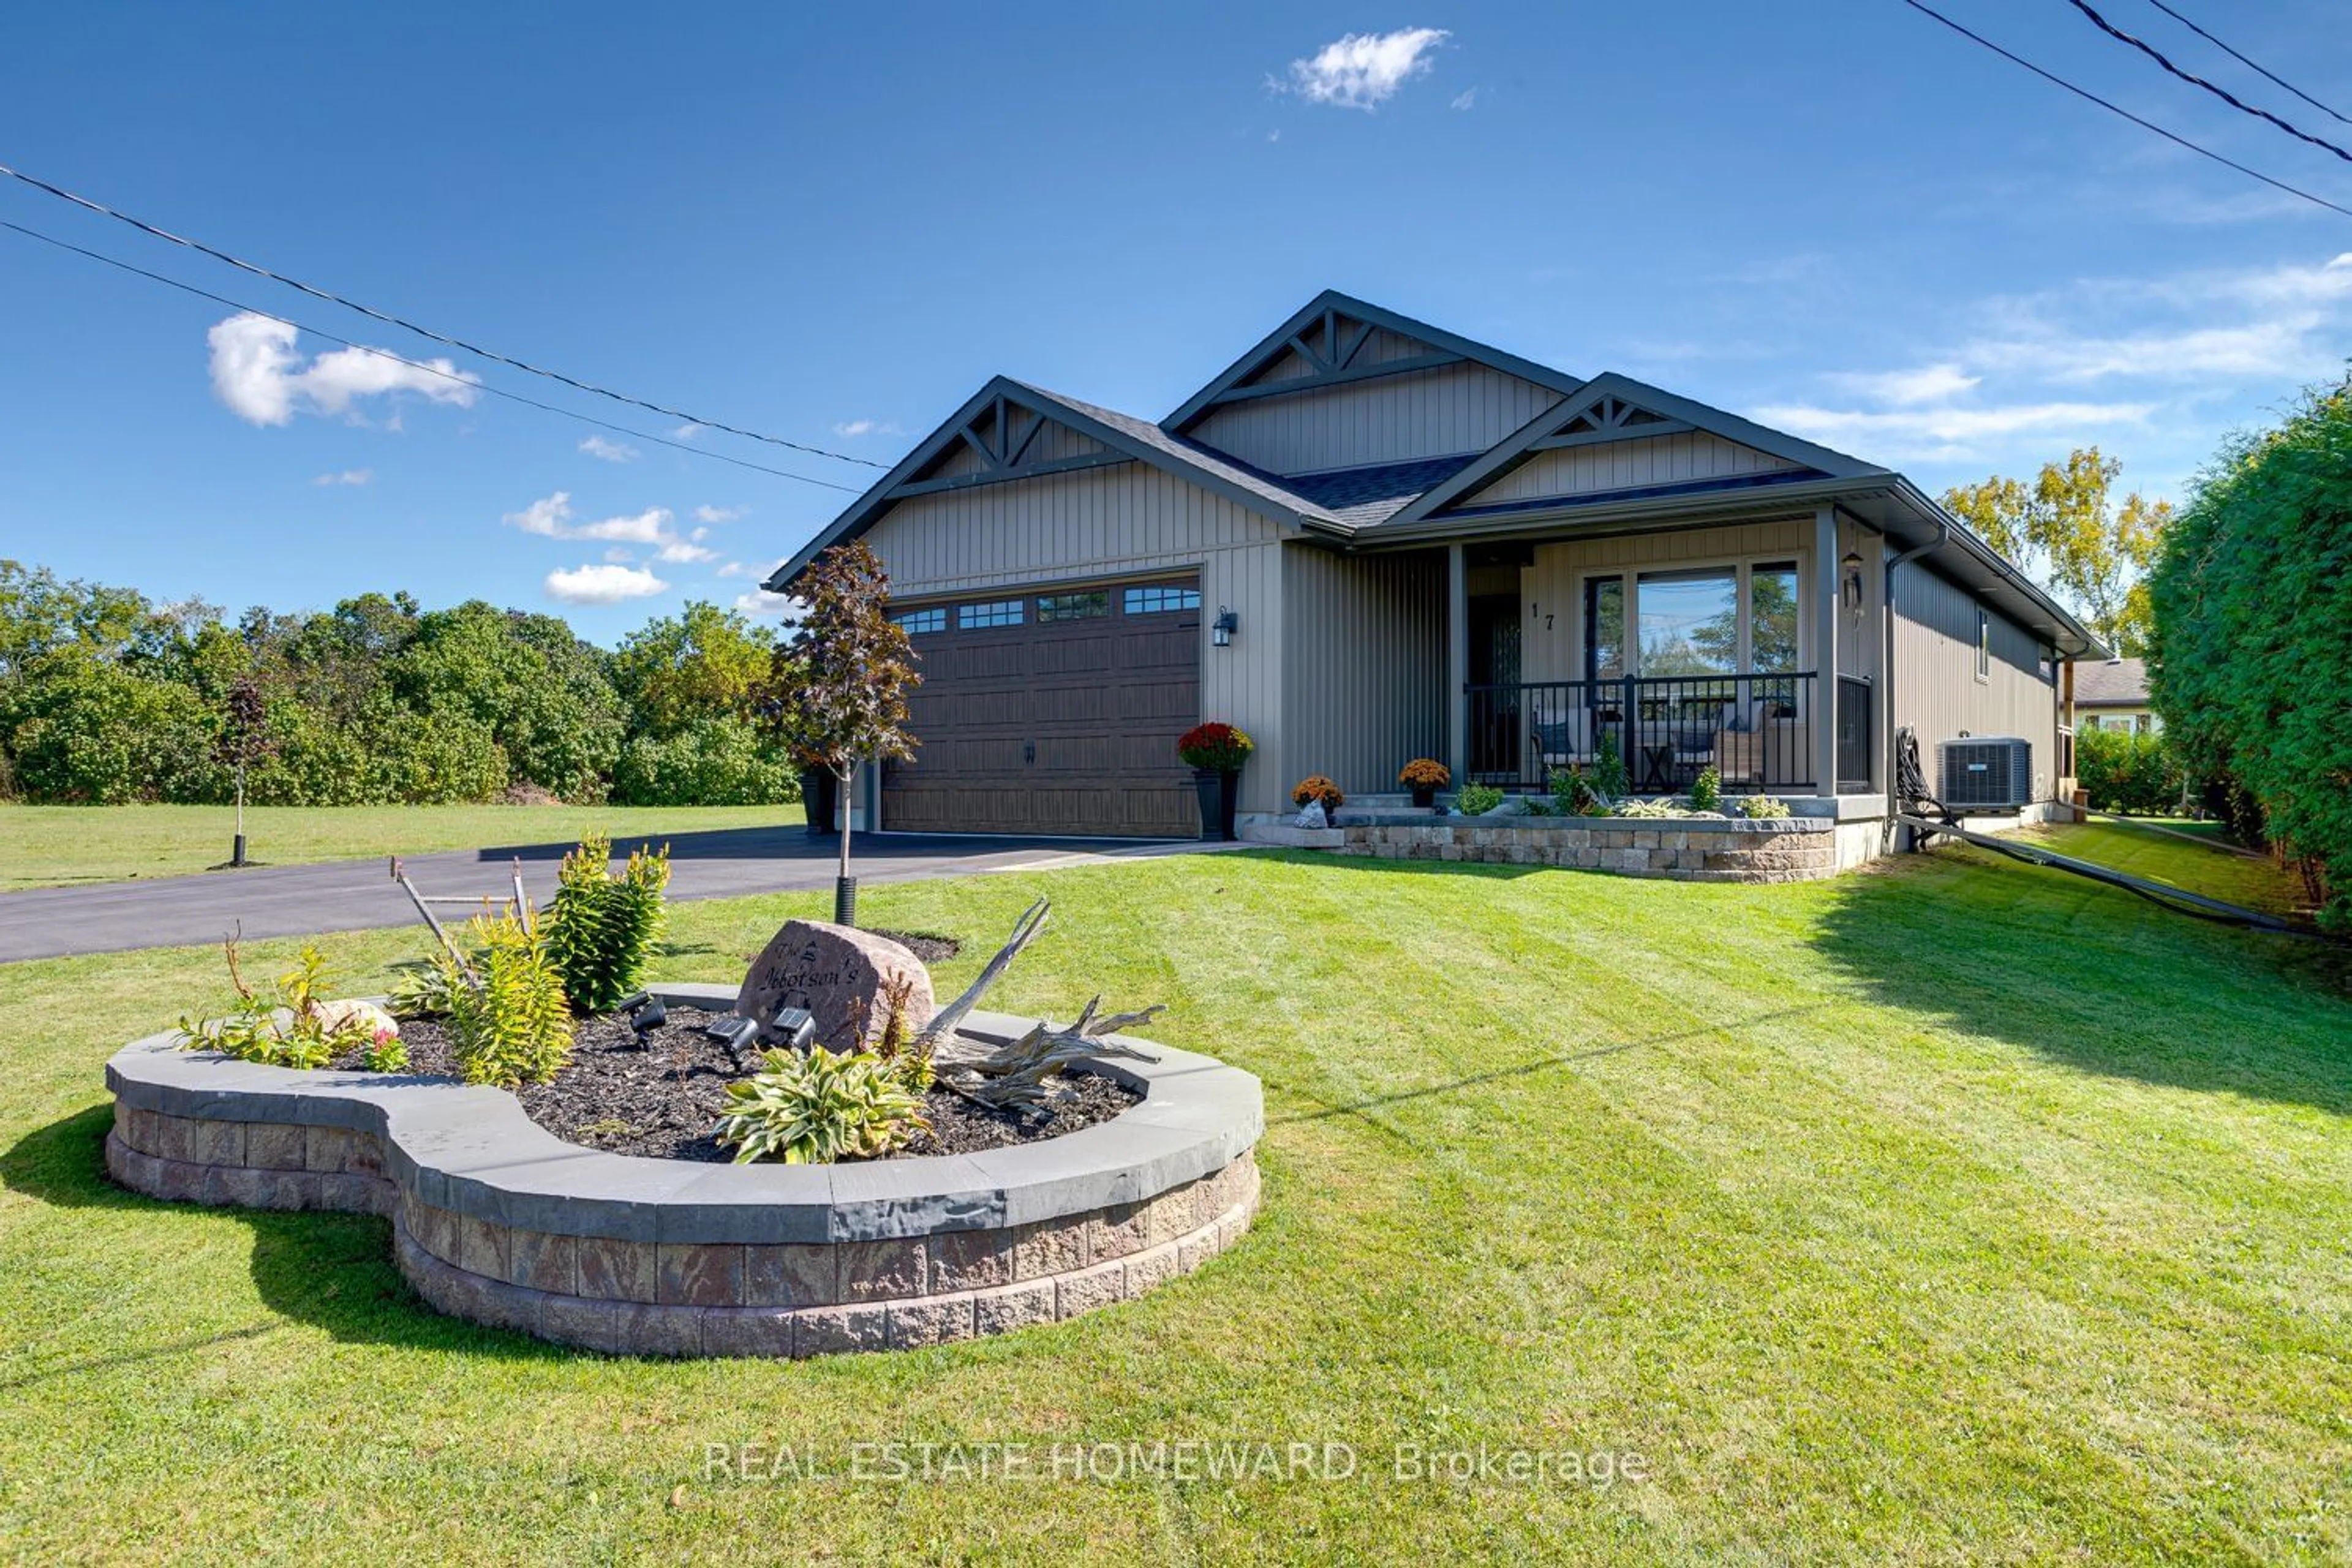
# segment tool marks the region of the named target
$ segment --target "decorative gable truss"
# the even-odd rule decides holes
[[[1497,508],[1517,509],[1607,497],[1826,478],[1849,478],[1883,471],[1847,456],[1612,373],[1595,379],[1398,513],[1391,522],[1403,525]]]
[[[1327,307],[1317,316],[1290,331],[1254,371],[1210,396],[1208,407],[1463,363],[1467,356],[1350,315],[1336,307]]]
[[[1130,457],[1022,401],[1015,394],[999,391],[979,401],[968,416],[949,430],[938,451],[909,478],[887,491],[892,500],[963,489],[993,482],[1073,471],[1131,460]]]

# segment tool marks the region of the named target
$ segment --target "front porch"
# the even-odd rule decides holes
[[[1713,768],[1726,795],[1770,795],[1838,816],[1837,802],[1882,791],[1888,702],[1883,682],[1882,537],[1848,512],[1827,506],[1750,521],[1662,520],[1641,533],[1447,544],[1448,740],[1457,782],[1494,784],[1512,794],[1543,793],[1567,770],[1595,779],[1621,770],[1623,792],[1646,796],[1687,794],[1701,773]]]

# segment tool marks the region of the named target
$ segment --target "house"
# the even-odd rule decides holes
[[[2161,732],[2162,722],[2150,705],[2146,663],[2143,659],[2116,658],[2102,661],[2084,661],[2075,668],[2074,699],[2078,729],[2144,733]]]
[[[1319,772],[1356,798],[1395,791],[1398,767],[1419,755],[1520,791],[1614,751],[1637,792],[1666,793],[1714,764],[1729,790],[1771,792],[1806,813],[1854,820],[1884,815],[1894,725],[1912,727],[1932,768],[1935,742],[1965,734],[2027,739],[2036,801],[2054,796],[2063,756],[2061,662],[2105,653],[2082,625],[1900,474],[1613,373],[1583,379],[1340,293],[1323,293],[1274,329],[1160,420],[1118,413],[1003,376],[991,380],[768,581],[782,592],[824,547],[863,536],[882,558],[925,679],[912,704],[918,756],[883,769],[855,805],[868,827],[1066,834],[1192,835],[1199,819],[1175,739],[1204,717],[1240,724],[1259,744],[1242,781],[1244,820],[1288,814],[1291,784]]]

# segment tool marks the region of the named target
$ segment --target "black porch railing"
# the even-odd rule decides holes
[[[1834,724],[1840,788],[1866,790],[1871,759],[1871,685],[1854,677],[1836,678],[1834,714],[1824,710],[1818,673],[1787,673],[1468,685],[1467,776],[1512,790],[1544,791],[1559,770],[1580,769],[1592,776],[1612,752],[1622,766],[1626,790],[1640,795],[1686,792],[1701,770],[1713,766],[1727,793],[1816,792],[1816,724]]]

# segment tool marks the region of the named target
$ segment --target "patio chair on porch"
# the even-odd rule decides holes
[[[1760,699],[1743,704],[1726,704],[1721,725],[1713,737],[1713,759],[1723,784],[1761,788],[1768,781],[1765,741],[1768,703]]]

